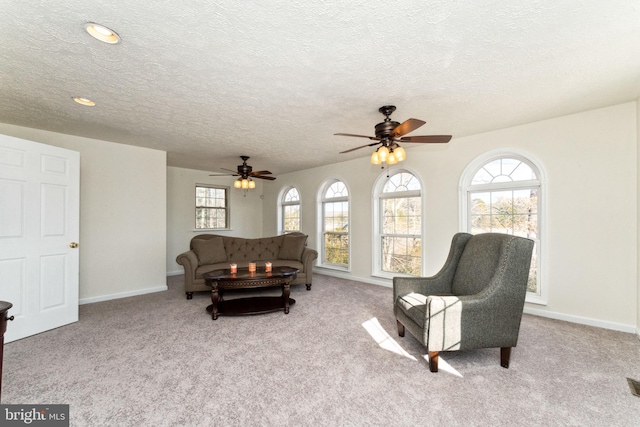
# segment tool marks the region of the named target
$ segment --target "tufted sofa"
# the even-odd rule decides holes
[[[258,263],[269,261],[274,266],[287,266],[299,269],[297,277],[291,284],[305,284],[308,291],[312,285],[312,271],[313,263],[318,254],[315,250],[306,247],[307,235],[300,233],[291,233],[279,236],[250,239],[210,234],[203,234],[192,237],[190,244],[190,250],[177,256],[176,262],[184,267],[185,273],[185,291],[188,299],[192,298],[193,292],[211,290],[205,284],[202,275],[210,271],[229,268],[229,263],[236,263],[239,268],[247,267],[249,262],[254,261]]]

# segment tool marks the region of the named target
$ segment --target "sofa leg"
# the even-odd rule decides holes
[[[511,347],[502,347],[501,350],[501,360],[500,365],[504,368],[509,368],[510,357],[511,351]]]
[[[404,325],[402,325],[397,319],[397,324],[398,334],[400,337],[404,337],[405,335],[405,329]]]
[[[193,292],[186,292],[186,294],[187,300],[191,300],[193,296]]]
[[[313,285],[310,284],[306,284],[306,288],[308,292],[309,291],[311,290],[311,286]]]
[[[437,351],[430,351],[428,352],[429,360],[429,367],[431,372],[437,373],[438,371],[438,366],[439,352]]]

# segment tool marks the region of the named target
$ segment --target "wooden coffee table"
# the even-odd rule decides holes
[[[249,272],[248,268],[238,268],[236,273],[231,273],[230,269],[215,270],[204,274],[205,285],[212,288],[211,299],[213,303],[206,308],[207,312],[211,313],[213,321],[217,319],[219,315],[236,315],[259,314],[284,310],[285,315],[289,313],[289,307],[296,302],[290,298],[290,282],[295,279],[299,270],[291,267],[273,267],[271,272],[266,272],[263,266],[255,272]],[[270,287],[282,286],[282,296],[263,296],[239,298],[224,301],[223,290]]]

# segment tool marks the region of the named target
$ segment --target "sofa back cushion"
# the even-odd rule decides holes
[[[223,239],[228,258],[231,262],[254,261],[272,261],[277,259],[280,248],[282,242],[283,236],[279,236],[251,239],[235,237],[227,237],[226,235]]]
[[[285,235],[281,246],[278,255],[278,259],[301,260],[304,249],[306,244],[307,236],[305,235]]]
[[[193,239],[191,243],[193,250],[198,258],[199,265],[205,265],[226,262],[228,259],[222,237],[215,237],[208,239]]]

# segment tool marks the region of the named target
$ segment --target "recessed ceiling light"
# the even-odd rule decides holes
[[[73,99],[75,102],[84,106],[89,106],[91,107],[96,105],[95,102],[89,99],[82,97],[73,97]]]
[[[102,25],[96,23],[90,22],[86,22],[85,27],[86,31],[93,37],[103,42],[111,44],[118,44],[121,40],[118,34],[114,31]]]

